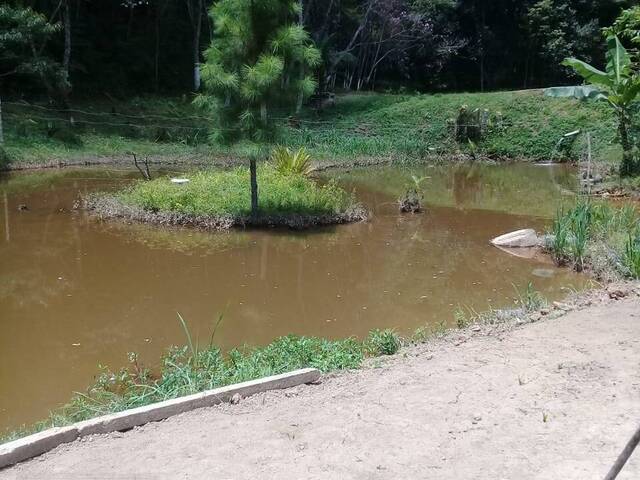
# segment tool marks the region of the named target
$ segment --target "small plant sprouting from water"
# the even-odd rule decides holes
[[[381,330],[375,329],[370,332],[364,343],[366,352],[373,356],[390,355],[394,354],[401,348],[401,340],[398,334],[394,330],[390,329]]]
[[[431,177],[425,177],[419,178],[412,174],[411,178],[413,183],[407,190],[404,195],[398,201],[400,211],[404,213],[417,213],[421,212],[423,208],[424,194],[421,186],[424,181]]]

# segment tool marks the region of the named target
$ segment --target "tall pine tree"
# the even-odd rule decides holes
[[[272,129],[274,116],[289,114],[298,109],[302,98],[309,96],[315,91],[317,84],[310,71],[319,65],[321,56],[304,27],[299,21],[300,5],[292,0],[220,0],[211,9],[215,30],[211,46],[205,52],[205,62],[201,67],[203,93],[197,97],[197,103],[209,110],[217,120],[214,129],[214,136],[216,140],[241,136],[260,140]]]

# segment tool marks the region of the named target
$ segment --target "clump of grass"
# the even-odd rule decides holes
[[[394,330],[390,329],[381,330],[377,329],[371,331],[364,343],[365,349],[368,354],[372,356],[389,355],[395,354],[401,348],[401,340],[398,334]]]
[[[469,325],[471,321],[468,317],[467,314],[459,304],[454,311],[454,318],[456,322],[457,327],[461,329],[465,328]]]
[[[574,266],[577,271],[582,271],[584,268],[584,260],[587,244],[590,234],[592,215],[591,205],[588,201],[578,202],[569,219],[569,227],[571,235],[570,244],[570,249],[572,257],[574,261]]]
[[[275,147],[270,156],[270,161],[278,172],[283,175],[300,175],[307,176],[314,170],[311,162],[311,156],[303,146],[294,151],[284,146]]]
[[[629,234],[625,247],[623,258],[624,266],[628,269],[630,276],[636,279],[640,279],[640,227],[636,227],[635,232]]]
[[[520,289],[514,285],[517,297],[516,301],[526,313],[536,311],[546,306],[548,302],[542,293],[536,290],[531,282],[528,282],[526,288]]]
[[[634,240],[640,219],[636,206],[629,204],[619,207],[604,202],[596,203],[587,200],[580,200],[575,207],[565,212],[558,212],[554,220],[550,234],[551,240],[547,247],[558,266],[571,262],[578,272],[588,268],[599,278],[612,279],[623,276],[633,276],[634,253],[635,245]]]
[[[419,327],[415,329],[413,333],[409,339],[409,341],[416,344],[423,343],[427,342],[430,338],[441,336],[445,334],[447,330],[447,325],[445,320],[441,319],[437,324],[433,325],[424,325]]]
[[[561,266],[565,264],[568,258],[567,252],[568,248],[568,223],[565,216],[560,212],[558,212],[553,222],[551,234],[552,236],[552,241],[550,247],[552,256],[557,265]]]

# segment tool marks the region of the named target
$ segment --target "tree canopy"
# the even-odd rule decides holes
[[[310,70],[320,64],[320,53],[315,47],[303,25],[296,23],[300,14],[299,5],[291,0],[221,0],[210,10],[215,26],[212,44],[204,53],[205,61],[200,69],[205,92],[196,99],[199,104],[213,111],[220,122],[215,135],[225,137],[227,132],[248,134],[254,136],[263,134],[270,126],[269,118],[270,110],[274,108],[286,113],[315,91],[317,84]]]
[[[630,0],[297,0],[291,18],[303,26],[321,53],[322,65],[313,76],[321,91],[341,89],[412,90],[479,90],[524,88],[576,83],[572,70],[558,64],[562,58],[571,56],[583,59],[601,68],[604,51],[600,30],[613,24],[623,9],[633,7]],[[42,71],[54,63],[41,63],[47,58],[64,66],[75,94],[96,94],[127,95],[156,92],[191,92],[199,88],[199,63],[210,60],[210,52],[205,54],[215,34],[216,12],[224,13],[226,1],[202,0],[111,0],[91,1],[69,0],[7,0],[3,9],[40,15],[31,39],[20,46],[12,45],[8,54],[24,57],[34,52],[27,44],[36,45],[37,62],[30,62],[33,71]],[[29,80],[7,75],[1,79],[4,92],[20,94],[38,93],[43,85],[32,75]],[[638,8],[629,10],[614,26],[621,40],[630,44],[638,37]],[[4,58],[1,65],[7,71],[17,67]]]
[[[42,83],[50,89],[60,85],[66,81],[62,72],[60,64],[51,58],[46,51],[47,42],[60,30],[60,25],[48,22],[45,16],[29,8],[19,8],[6,5],[0,5],[0,80],[9,77],[31,77]]]

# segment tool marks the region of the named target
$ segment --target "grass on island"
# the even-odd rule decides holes
[[[98,194],[88,197],[87,207],[104,217],[121,217],[154,223],[192,225],[207,228],[211,221],[220,228],[249,224],[285,225],[294,227],[362,220],[366,217],[363,208],[358,205],[353,194],[345,191],[332,181],[323,185],[304,175],[280,173],[272,164],[259,165],[257,174],[259,197],[259,214],[257,218],[251,218],[250,183],[249,170],[245,167],[237,167],[230,170],[214,170],[193,172],[185,175],[190,181],[184,184],[173,184],[168,177],[163,177],[148,181],[141,181],[115,195]]]
[[[576,130],[591,132],[593,157],[597,161],[619,162],[621,153],[617,144],[615,119],[604,102],[580,102],[572,100],[546,98],[540,89],[515,92],[425,94],[389,94],[369,93],[338,95],[335,106],[318,112],[308,107],[297,120],[279,119],[279,136],[273,142],[294,147],[306,146],[314,157],[323,162],[333,164],[348,163],[362,157],[401,161],[465,154],[502,158],[538,160],[563,160],[580,158],[585,152],[585,137],[579,136],[571,149],[558,151],[557,144],[564,134]],[[126,102],[90,100],[75,103],[69,113],[7,101],[3,102],[6,156],[15,166],[93,160],[97,157],[128,159],[131,151],[154,158],[196,163],[209,162],[222,158],[243,158],[249,149],[245,142],[227,146],[209,143],[207,126],[212,122],[191,104],[191,98],[148,97],[132,99]],[[484,138],[472,145],[454,140],[450,124],[464,104],[470,109],[486,110],[493,120]],[[71,114],[74,124],[68,121]]]

